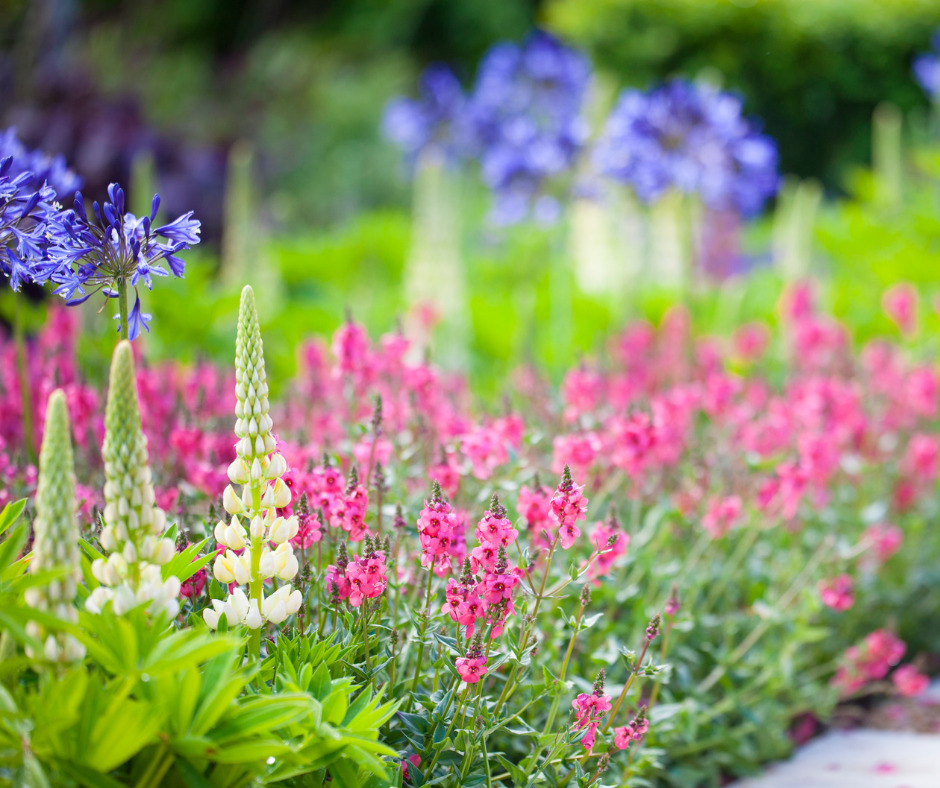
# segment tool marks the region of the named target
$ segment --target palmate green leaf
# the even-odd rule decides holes
[[[184,582],[193,576],[215,558],[215,553],[210,553],[198,557],[199,552],[208,544],[210,539],[206,538],[200,543],[190,545],[178,553],[167,563],[161,567],[163,580],[175,575],[180,581]]]
[[[7,531],[18,519],[24,511],[27,500],[26,498],[7,504],[0,512],[0,535]]]
[[[257,733],[268,732],[287,726],[306,717],[312,709],[311,700],[306,694],[291,694],[289,695],[255,696],[242,699],[238,707],[229,711],[220,725],[212,730],[210,736],[214,741],[222,743],[241,738],[246,738]]]
[[[117,780],[81,764],[67,761],[61,761],[56,764],[60,770],[77,782],[83,788],[126,788],[125,784]]]
[[[193,718],[189,729],[191,734],[198,736],[205,735],[225,713],[254,675],[257,669],[255,665],[234,668],[231,660],[223,654],[207,662],[202,672],[202,684],[198,710]]]

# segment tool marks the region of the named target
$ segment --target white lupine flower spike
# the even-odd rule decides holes
[[[142,431],[132,350],[129,342],[121,341],[115,349],[111,368],[106,416],[106,431],[102,451],[105,463],[105,499],[104,522],[100,540],[102,547],[111,554],[105,559],[96,559],[92,565],[93,575],[102,585],[89,596],[85,608],[97,613],[109,599],[118,615],[147,602],[151,612],[165,611],[171,618],[179,612],[180,581],[175,576],[163,581],[160,567],[172,559],[176,548],[171,540],[163,537],[166,525],[165,513],[156,505],[146,439]]]
[[[239,586],[224,600],[213,600],[213,608],[204,610],[204,619],[209,627],[216,628],[223,613],[230,625],[243,624],[253,631],[255,657],[260,651],[260,629],[266,623],[279,624],[298,611],[302,600],[300,593],[287,583],[297,575],[299,565],[289,540],[297,535],[298,525],[295,517],[284,518],[277,515],[277,510],[287,507],[291,500],[290,489],[281,477],[288,470],[285,460],[277,453],[271,417],[259,323],[252,289],[246,286],[242,291],[236,342],[236,403],[235,412],[236,460],[226,469],[230,484],[223,491],[223,506],[231,517],[231,522],[220,521],[213,531],[220,547],[227,548],[214,559],[213,574],[220,583]],[[263,582],[271,577],[285,582],[265,596]]]

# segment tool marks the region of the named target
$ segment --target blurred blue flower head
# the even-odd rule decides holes
[[[426,68],[420,80],[418,100],[402,97],[394,99],[386,106],[382,126],[384,135],[401,148],[412,166],[421,155],[427,153],[451,162],[459,161],[467,152],[466,98],[459,82],[452,70],[444,65],[437,64]]]
[[[491,219],[498,224],[511,224],[522,220],[531,214],[544,224],[554,221],[558,213],[557,201],[549,192],[558,178],[571,172],[588,138],[588,127],[582,113],[590,81],[591,69],[587,59],[546,33],[536,30],[521,46],[506,42],[496,44],[483,59],[469,104],[469,119],[473,130],[472,137],[481,166],[483,181],[495,193]]]
[[[11,288],[17,292],[22,284],[36,279],[36,267],[44,255],[47,244],[47,226],[58,214],[59,208],[56,202],[56,194],[43,177],[39,178],[23,164],[34,159],[8,131],[0,136],[0,151],[4,154],[0,159],[0,274],[9,279]]]
[[[631,187],[642,200],[654,203],[669,190],[698,195],[707,207],[717,210],[734,210],[746,216],[759,212],[767,199],[774,195],[779,187],[777,144],[742,114],[741,98],[710,86],[675,80],[649,92],[625,90],[612,112],[594,154],[594,165],[604,174]]]
[[[913,71],[915,78],[932,100],[940,100],[940,30],[933,35],[931,42],[932,47],[931,51],[920,55],[914,60]]]
[[[28,150],[18,138],[14,127],[10,127],[0,134],[0,160],[8,157],[12,158],[11,175],[19,175],[29,172],[29,178],[25,183],[25,188],[37,191],[45,184],[53,190],[59,199],[70,197],[83,186],[83,179],[67,166],[65,158],[61,155],[53,156],[38,150]]]

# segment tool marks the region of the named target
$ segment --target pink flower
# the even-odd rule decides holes
[[[823,604],[839,612],[850,609],[853,605],[855,600],[853,579],[846,573],[829,580],[820,581],[818,588]]]
[[[892,680],[896,688],[901,695],[908,697],[915,697],[923,693],[929,687],[929,678],[925,675],[919,672],[915,666],[911,664],[906,664],[896,669],[892,676]]]
[[[400,765],[405,779],[410,779],[408,767],[409,762],[413,767],[418,767],[421,762],[420,756],[416,754],[412,754],[402,761]]]
[[[712,497],[709,502],[708,508],[702,522],[703,527],[713,539],[721,538],[729,532],[739,520],[742,512],[742,502],[739,496],[734,495],[721,499]]]
[[[884,292],[882,299],[882,308],[887,316],[905,336],[910,336],[916,333],[918,317],[917,312],[918,302],[917,291],[911,284],[903,282],[895,285]]]
[[[900,549],[903,541],[903,532],[895,525],[887,523],[880,523],[869,526],[864,533],[863,542],[873,547],[878,563],[884,563]]]
[[[311,514],[303,518],[301,522],[297,533],[294,538],[290,540],[293,548],[300,550],[307,550],[322,539],[322,526],[316,515]]]
[[[569,549],[580,534],[580,530],[574,524],[579,520],[584,519],[587,508],[587,500],[583,495],[583,485],[578,486],[573,483],[567,464],[564,468],[562,479],[552,499],[552,513],[559,526],[559,535],[563,549]]]
[[[582,745],[589,753],[593,748],[596,738],[596,731],[605,714],[611,709],[611,698],[604,691],[604,670],[598,673],[593,693],[581,693],[571,702],[575,712],[575,729],[588,729],[581,740]]]
[[[487,673],[486,660],[484,656],[472,658],[467,657],[456,659],[455,663],[462,680],[467,683],[477,683],[483,675]]]

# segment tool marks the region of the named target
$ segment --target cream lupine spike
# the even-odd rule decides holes
[[[149,601],[151,612],[165,611],[171,618],[179,612],[180,581],[174,577],[163,580],[160,567],[174,556],[174,541],[162,537],[166,526],[165,514],[155,503],[154,490],[148,460],[147,441],[142,431],[132,350],[129,342],[123,341],[116,346],[112,361],[106,415],[106,431],[102,451],[105,464],[105,498],[104,525],[100,538],[101,545],[109,555],[92,563],[92,573],[102,585],[94,590],[85,604],[89,611],[98,613],[107,600],[112,600],[115,612],[121,614],[134,607]]]
[[[289,582],[299,569],[289,540],[297,535],[298,525],[295,515],[285,519],[275,511],[290,504],[290,490],[281,477],[287,468],[284,458],[275,452],[276,445],[272,431],[261,336],[253,290],[247,285],[242,291],[236,341],[236,460],[227,468],[230,481],[242,487],[240,495],[230,484],[224,491],[223,503],[232,520],[218,522],[214,532],[217,542],[228,549],[216,558],[213,569],[215,578],[222,584],[248,585],[248,593],[239,587],[225,601],[213,600],[213,609],[204,609],[204,620],[215,629],[223,612],[229,625],[245,624],[251,629],[259,629],[265,622],[280,623],[299,609],[302,597],[286,583],[269,595],[263,595],[263,580],[274,578]],[[278,546],[273,551],[269,544],[273,542]]]
[[[47,406],[45,425],[39,463],[39,474],[36,495],[36,517],[33,524],[35,536],[30,567],[30,573],[60,569],[66,573],[43,586],[30,588],[26,593],[26,602],[34,608],[54,615],[59,619],[75,623],[78,612],[73,603],[80,574],[79,534],[75,514],[75,481],[69,419],[65,396],[60,388],[51,393]],[[42,656],[51,661],[64,662],[78,660],[84,655],[84,647],[72,637],[64,633],[48,634],[40,624],[30,621],[26,632],[43,643]],[[27,653],[34,658],[39,657],[28,648]]]

